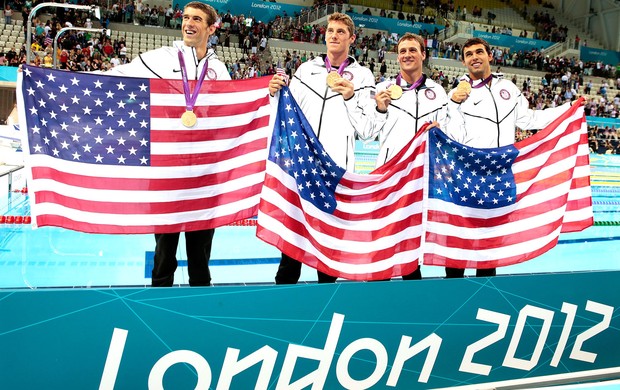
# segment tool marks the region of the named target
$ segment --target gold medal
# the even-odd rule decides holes
[[[195,113],[192,111],[187,111],[183,113],[181,118],[182,124],[186,127],[190,128],[196,125],[197,121],[197,117]]]
[[[394,84],[387,88],[388,92],[389,91],[391,100],[397,100],[401,98],[403,94],[403,90],[402,89],[399,85]]]
[[[471,84],[467,81],[463,80],[459,82],[457,86],[457,91],[466,92],[464,93],[470,94],[472,89]]]
[[[336,82],[341,79],[341,76],[335,71],[331,71],[327,76],[327,77],[326,81],[328,86],[331,88],[333,88]]]

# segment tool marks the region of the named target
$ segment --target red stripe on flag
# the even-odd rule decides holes
[[[266,150],[267,137],[249,143],[237,146],[227,150],[218,150],[200,153],[172,155],[151,155],[151,166],[168,167],[186,166],[199,165],[216,164],[220,162],[242,156],[253,152]]]
[[[82,188],[108,190],[131,191],[168,191],[199,188],[224,183],[228,181],[242,178],[255,173],[264,171],[265,161],[252,162],[243,166],[238,167],[233,170],[229,170],[193,177],[157,178],[121,178],[97,176],[81,175],[64,172],[56,169],[45,167],[33,167],[32,171],[33,175],[33,179],[41,179],[52,180],[56,182]]]
[[[134,202],[126,201],[118,202],[86,200],[74,197],[67,196],[50,191],[39,191],[36,200],[36,204],[51,203],[80,211],[96,213],[101,213],[105,211],[106,214],[128,215],[135,214],[152,215],[176,213],[180,213],[192,211],[203,210],[206,203],[212,206],[220,206],[246,199],[248,192],[253,193],[259,192],[262,187],[262,183],[242,189],[212,196],[206,196],[194,199],[153,202]]]
[[[226,117],[245,114],[249,111],[254,111],[269,103],[269,99],[266,95],[265,97],[255,101],[235,104],[231,104],[208,106],[195,106],[193,111],[198,118],[213,118]],[[181,118],[182,114],[186,111],[186,107],[172,106],[151,106],[151,116],[154,118]]]
[[[161,143],[166,142],[198,142],[218,140],[223,140],[238,137],[248,132],[265,127],[269,122],[269,116],[265,115],[254,119],[247,124],[208,130],[153,130],[151,133],[151,142],[157,142]]]

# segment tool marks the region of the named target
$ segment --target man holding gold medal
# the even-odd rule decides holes
[[[523,130],[538,129],[544,128],[568,109],[570,102],[558,107],[541,110],[531,110],[528,102],[517,86],[501,74],[492,74],[490,65],[493,55],[489,44],[481,38],[470,38],[462,47],[462,60],[468,71],[460,80],[459,84],[449,94],[448,113],[450,119],[445,130],[446,134],[459,143],[476,148],[491,148],[505,146],[515,143],[516,129],[518,127]],[[446,278],[464,277],[464,269],[446,267]],[[495,276],[496,268],[476,269],[476,276]]]
[[[104,74],[109,75],[120,75],[130,77],[146,77],[168,79],[182,79],[186,105],[186,110],[179,119],[179,127],[190,129],[196,125],[198,118],[193,111],[203,80],[230,80],[230,76],[225,65],[220,61],[212,50],[207,48],[209,37],[215,32],[218,15],[212,6],[194,0],[186,5],[183,12],[182,31],[183,41],[174,42],[174,47],[164,47],[140,54],[131,63],[118,66]],[[189,280],[190,286],[209,286],[211,282],[209,262],[214,229],[185,232]],[[156,245],[152,275],[152,286],[157,287],[172,286],[177,265],[176,255],[180,233],[168,233],[164,234],[155,234]],[[190,78],[197,81],[194,89],[190,91],[189,82]]]
[[[377,168],[385,163],[407,145],[421,127],[430,122],[437,122],[440,128],[444,128],[447,121],[447,109],[448,99],[444,88],[423,74],[423,62],[426,57],[426,52],[423,38],[416,34],[406,33],[400,39],[397,46],[397,60],[399,64],[400,71],[395,80],[387,80],[377,85],[375,118],[371,137],[379,136],[380,148],[376,164]],[[421,272],[419,267],[414,272],[408,275],[403,275],[403,280],[410,280],[421,279]]]
[[[290,90],[326,151],[338,165],[351,171],[354,167],[354,139],[357,131],[363,139],[370,135],[372,123],[371,119],[376,105],[370,95],[374,88],[374,77],[369,69],[360,65],[354,58],[348,55],[350,46],[356,39],[354,23],[347,14],[335,13],[328,16],[328,24],[325,35],[327,54],[318,56],[300,66],[291,79]],[[301,274],[301,263],[283,253],[276,277],[276,284],[296,284]],[[285,83],[284,78],[276,73],[269,83],[270,96],[275,96]],[[334,282],[336,278],[317,271],[319,283]]]
[[[447,109],[448,99],[444,89],[423,73],[423,62],[427,56],[423,38],[416,34],[406,33],[400,39],[397,46],[397,60],[400,67],[400,71],[395,80],[387,80],[377,85],[376,108],[373,137],[378,134],[381,147],[379,153],[376,167],[381,166],[405,147],[423,125],[433,121],[438,122],[440,128],[444,128],[447,121]]]

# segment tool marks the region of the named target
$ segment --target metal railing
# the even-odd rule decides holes
[[[47,2],[39,4],[32,8],[27,20],[27,38],[26,56],[27,64],[31,64],[30,63],[32,56],[32,51],[31,47],[32,43],[32,19],[36,14],[38,10],[45,7],[62,8],[67,8],[85,10],[89,10],[93,15],[96,19],[100,19],[100,7],[92,5],[81,5],[65,3],[59,3]]]

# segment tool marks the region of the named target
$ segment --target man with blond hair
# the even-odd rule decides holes
[[[374,111],[374,104],[370,93],[374,90],[374,77],[368,68],[362,66],[352,57],[348,55],[350,47],[356,40],[354,23],[348,15],[340,13],[334,13],[329,16],[325,37],[327,53],[316,57],[302,64],[293,75],[290,84],[290,90],[326,151],[339,166],[351,170],[354,166],[354,141],[356,131],[365,136],[370,131],[371,117]],[[301,272],[301,263],[290,255],[282,253],[282,259],[275,279],[277,284],[296,284]],[[274,97],[285,83],[282,76],[274,75],[269,85],[270,94]],[[318,283],[334,282],[337,278],[318,271]]]

